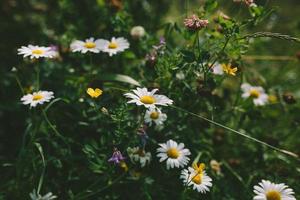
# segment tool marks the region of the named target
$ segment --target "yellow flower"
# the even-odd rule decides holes
[[[271,95],[268,96],[268,100],[269,102],[275,104],[273,103],[277,103],[278,100],[276,96],[271,94]]]
[[[102,90],[98,88],[94,89],[92,88],[88,88],[87,90],[87,94],[91,96],[93,98],[97,98],[104,92]]]
[[[235,76],[237,71],[238,71],[237,67],[232,67],[231,65],[227,64],[222,64],[222,67],[224,72],[233,76]]]
[[[123,161],[121,161],[119,165],[121,169],[123,169],[126,173],[128,171],[128,167],[126,163]]]

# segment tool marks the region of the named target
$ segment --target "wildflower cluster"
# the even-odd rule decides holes
[[[66,31],[46,29],[47,37],[48,46],[28,45],[15,47],[14,58],[19,56],[21,64],[12,68],[10,75],[15,78],[20,89],[14,100],[17,119],[16,132],[24,129],[24,136],[17,142],[20,149],[15,162],[3,162],[3,168],[13,166],[4,177],[16,174],[8,184],[8,197],[37,200],[68,199],[175,199],[179,196],[185,199],[213,199],[296,200],[298,191],[296,181],[284,178],[287,184],[279,182],[283,173],[290,174],[286,169],[294,169],[297,162],[285,156],[298,157],[295,153],[280,148],[286,144],[283,138],[290,137],[289,125],[297,130],[298,118],[288,116],[286,120],[280,114],[299,111],[296,99],[292,92],[284,92],[282,87],[274,85],[256,70],[251,71],[253,62],[245,62],[250,58],[245,55],[251,45],[256,45],[253,38],[246,30],[264,20],[269,14],[252,0],[243,0],[241,8],[249,11],[250,17],[239,21],[233,16],[226,15],[216,0],[207,0],[197,9],[188,7],[187,2],[185,15],[175,18],[176,22],[158,26],[148,2],[128,2],[115,0],[111,1],[96,1],[97,6],[90,6],[89,15],[74,26],[67,20],[66,25]],[[75,7],[69,7],[72,3],[67,0],[56,5],[66,13],[72,13]],[[150,19],[142,26],[137,24],[145,19]],[[163,8],[164,1],[160,1],[158,5]],[[282,136],[279,128],[285,128]],[[94,16],[97,21],[89,22]],[[44,8],[42,3],[36,9]],[[88,20],[90,27],[84,27]],[[167,192],[166,187],[175,191]],[[82,2],[83,6],[91,4]],[[297,145],[289,138],[291,144]],[[88,37],[92,35],[101,37]],[[293,186],[294,190],[286,184]]]

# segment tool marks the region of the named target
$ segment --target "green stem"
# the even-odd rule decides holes
[[[87,198],[97,194],[111,187],[122,179],[127,173],[128,172],[124,172],[123,174],[118,177],[113,181],[109,184],[105,186],[104,187],[99,189],[99,190],[92,193],[91,193],[84,195],[80,195],[80,194],[75,196],[74,199],[78,200],[83,199],[87,199]],[[98,181],[99,180],[95,181],[98,182]],[[96,184],[91,184],[94,185]]]
[[[25,93],[24,90],[21,84],[20,80],[17,75],[18,74],[15,74],[15,78],[19,88],[24,96]]]
[[[173,106],[169,106],[175,109],[186,113],[201,119],[206,121],[212,124],[220,127],[231,132],[235,133],[248,139],[255,142],[267,147],[268,147],[274,150],[290,156],[295,158],[298,160],[300,160],[297,154],[294,153],[283,149],[278,148],[267,143],[257,139],[248,135],[238,131],[226,126],[214,121],[202,116],[191,112],[186,110],[179,107]]]
[[[206,72],[209,72],[215,63],[218,61],[220,54],[222,54],[227,46],[230,39],[230,37],[226,37],[226,39],[224,45],[213,62],[211,63]]]
[[[36,77],[36,91],[39,91],[40,85],[40,67],[38,64],[36,68],[36,74],[37,72]]]

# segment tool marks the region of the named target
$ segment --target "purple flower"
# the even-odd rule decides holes
[[[112,157],[107,161],[112,162],[115,164],[119,164],[121,161],[125,160],[125,156],[124,158],[120,151],[116,148],[114,148],[114,151]]]

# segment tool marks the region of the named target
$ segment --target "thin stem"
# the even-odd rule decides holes
[[[224,51],[227,46],[230,39],[230,37],[226,37],[226,39],[223,47],[220,51],[215,59],[210,65],[208,68],[207,72],[210,71],[214,64],[218,61],[219,57],[220,54],[224,52]]]
[[[124,172],[123,174],[118,177],[113,181],[111,182],[112,183],[105,186],[104,187],[99,189],[99,190],[89,194],[80,196],[80,194],[76,197],[75,195],[74,199],[80,200],[81,199],[88,199],[86,198],[97,194],[98,193],[99,193],[111,187],[122,179],[127,173],[128,172]],[[93,183],[92,185],[94,185]]]
[[[15,74],[15,78],[19,88],[24,96],[25,93],[24,90],[21,84],[20,80],[17,75],[18,74]]]
[[[52,124],[48,118],[48,117],[44,109],[42,109],[42,112],[45,119],[47,123],[57,136],[68,146],[68,147],[70,151],[70,147],[69,145],[65,140],[63,136],[57,131],[56,127]]]
[[[37,71],[36,74],[37,72],[36,77],[36,91],[38,91],[40,86],[40,67],[41,66],[37,65],[36,70]]]
[[[270,148],[274,150],[290,156],[295,158],[299,160],[299,159],[298,155],[292,152],[282,149],[278,148],[267,143],[257,139],[248,135],[238,131],[226,126],[214,121],[202,116],[191,112],[186,110],[179,107],[174,106],[170,106],[173,108],[191,115],[206,121],[210,123],[225,129],[229,131],[237,134],[246,138],[262,145]]]

